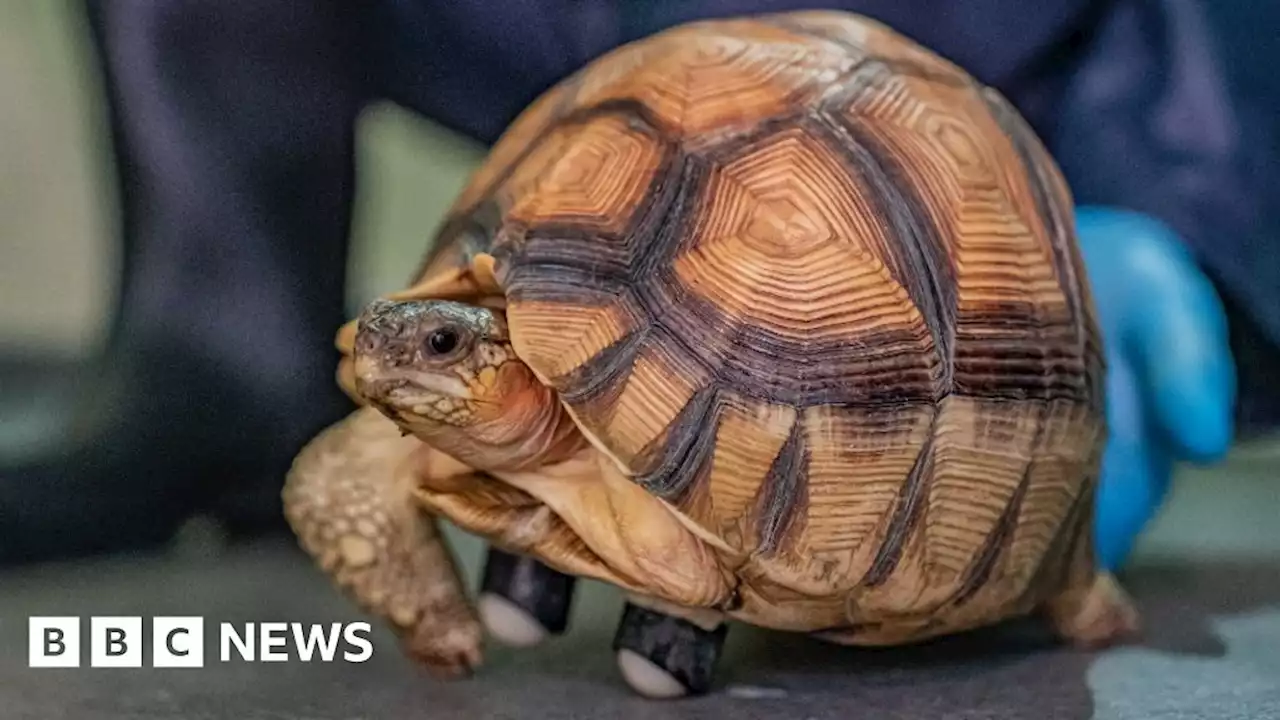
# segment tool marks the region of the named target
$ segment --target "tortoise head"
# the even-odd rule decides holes
[[[563,411],[553,391],[542,384],[512,348],[504,315],[498,310],[445,300],[375,300],[366,307],[357,322],[353,351],[355,390],[360,397],[399,425],[402,429],[479,470],[515,469],[541,459],[546,447]]]

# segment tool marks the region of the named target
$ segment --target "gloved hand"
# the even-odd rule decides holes
[[[1176,461],[1211,463],[1221,458],[1231,445],[1236,384],[1235,369],[1228,342],[1225,312],[1213,286],[1172,230],[1147,215],[1101,207],[1080,207],[1077,214],[1077,229],[1107,349],[1107,415],[1110,428],[1097,504],[1096,547],[1103,568],[1114,571],[1124,564],[1138,536],[1162,505]]]

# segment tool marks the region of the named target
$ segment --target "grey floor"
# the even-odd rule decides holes
[[[211,632],[218,622],[343,622],[363,618],[287,540],[223,549],[197,526],[168,552],[0,573],[0,718],[19,718],[353,720],[357,718],[773,718],[1172,719],[1280,719],[1280,533],[1274,527],[1280,512],[1280,448],[1270,446],[1243,453],[1218,470],[1182,473],[1169,506],[1149,535],[1125,581],[1144,611],[1149,634],[1141,645],[1090,656],[1055,647],[1036,625],[1018,624],[908,649],[870,651],[829,646],[803,637],[732,627],[718,684],[710,697],[657,704],[631,696],[614,673],[609,644],[620,601],[615,592],[592,582],[579,589],[570,633],[539,648],[521,651],[490,647],[486,666],[472,679],[454,682],[433,681],[401,656],[392,637],[378,626],[373,659],[363,664],[218,662],[216,647],[207,649],[204,669],[30,669],[25,666],[28,615],[201,615]],[[483,548],[464,538],[458,546],[473,582]]]

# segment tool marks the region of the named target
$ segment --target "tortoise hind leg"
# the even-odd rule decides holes
[[[1057,593],[1045,603],[1043,610],[1057,635],[1082,649],[1098,649],[1134,641],[1140,633],[1140,615],[1131,599],[1111,573],[1103,571],[1097,565],[1093,540],[1093,503],[1084,502],[1074,524],[1074,536],[1069,547],[1063,583]]]
[[[1128,642],[1137,638],[1140,630],[1139,614],[1128,595],[1110,573],[1096,571],[1087,583],[1067,590],[1048,603],[1047,608],[1050,620],[1058,635],[1083,649],[1099,649]]]
[[[490,636],[506,645],[514,647],[533,647],[550,635],[560,635],[566,631],[576,581],[574,577],[557,571],[530,557],[509,553],[495,547],[490,547],[483,573],[478,607],[481,619]]]
[[[640,695],[654,699],[670,699],[708,693],[714,679],[714,674],[727,633],[722,613],[706,609],[680,608],[651,599],[629,595],[613,644],[620,673],[629,686]]]
[[[422,444],[413,437],[402,437],[396,425],[372,409],[364,407],[322,432],[301,451],[288,475],[283,493],[286,516],[305,551],[364,609],[389,621],[404,643],[406,651],[435,674],[445,677],[467,675],[481,663],[483,634],[463,588],[454,558],[432,517],[418,508],[412,495],[422,473],[432,471],[423,465]]]

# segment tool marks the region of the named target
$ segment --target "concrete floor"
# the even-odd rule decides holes
[[[913,648],[869,651],[829,646],[801,637],[732,627],[717,686],[707,698],[654,704],[630,695],[613,670],[609,644],[621,602],[616,592],[595,582],[580,586],[568,635],[523,652],[490,647],[486,665],[469,681],[445,682],[430,679],[403,657],[386,629],[376,625],[373,658],[362,664],[219,662],[214,641],[207,635],[204,669],[31,669],[26,667],[26,618],[31,615],[198,615],[212,628],[223,622],[344,622],[363,618],[286,538],[222,550],[195,531],[167,553],[0,572],[0,715],[10,720],[75,718],[323,720],[447,718],[924,718],[1064,720],[1266,720],[1280,715],[1280,535],[1273,527],[1280,510],[1275,457],[1238,458],[1217,471],[1184,473],[1171,505],[1147,538],[1133,569],[1123,578],[1144,611],[1148,635],[1141,645],[1090,656],[1052,646],[1036,625],[1015,625]],[[483,549],[477,542],[452,535],[473,584]]]

